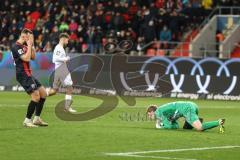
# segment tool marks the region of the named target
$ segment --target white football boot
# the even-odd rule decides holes
[[[23,121],[23,126],[29,128],[35,128],[39,126],[33,124],[32,120],[30,119],[25,118],[24,123]]]

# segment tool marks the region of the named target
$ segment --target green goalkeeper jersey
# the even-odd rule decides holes
[[[185,117],[186,120],[191,124],[196,120],[198,119],[198,108],[196,104],[192,102],[184,101],[179,101],[177,102],[173,102],[169,103],[159,106],[155,112],[156,118],[160,120],[163,124],[164,128],[178,128],[178,125],[176,121],[178,119],[181,117]]]

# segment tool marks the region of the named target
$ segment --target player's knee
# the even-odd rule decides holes
[[[65,85],[67,88],[71,88],[73,84],[72,80],[71,82],[66,82]]]
[[[67,88],[67,90],[72,91],[73,89],[72,85],[68,85]]]
[[[195,120],[197,121],[194,121],[191,125],[198,131],[203,131],[201,122],[199,120]]]
[[[196,127],[195,129],[198,131],[203,131],[202,127]]]
[[[66,93],[68,94],[72,94],[73,90],[73,89],[72,85],[68,85],[67,88]]]
[[[200,124],[196,125],[193,127],[198,131],[203,131],[202,125]]]
[[[72,86],[73,84],[73,82],[70,78],[66,78],[64,81],[64,85],[67,86]]]
[[[47,96],[47,92],[45,88],[41,88],[39,91],[40,95],[40,98],[46,98]]]
[[[50,91],[51,95],[55,95],[57,93],[58,89],[51,89]]]
[[[39,102],[40,98],[40,94],[39,91],[34,91],[31,95],[32,100],[36,102]]]

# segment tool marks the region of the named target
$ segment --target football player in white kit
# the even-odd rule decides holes
[[[72,88],[73,82],[71,78],[71,75],[67,67],[67,63],[70,59],[70,58],[66,53],[64,49],[64,48],[68,43],[69,39],[69,35],[66,33],[61,33],[59,36],[59,42],[56,46],[53,53],[53,58],[52,60],[55,65],[55,71],[54,75],[53,88],[47,90],[48,96],[55,95],[61,85],[65,87],[66,87],[65,104],[65,111],[68,111],[75,114],[76,110],[72,109],[71,105],[72,103],[72,98],[73,86]]]

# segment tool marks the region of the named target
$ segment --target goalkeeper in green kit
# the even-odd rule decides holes
[[[202,119],[198,117],[198,107],[195,103],[187,101],[176,101],[178,102],[174,102],[168,103],[158,107],[155,105],[150,105],[147,110],[147,114],[149,118],[154,119],[156,119],[156,128],[169,129],[178,129],[179,127],[177,120],[182,117],[185,118],[185,123],[183,127],[185,129],[190,129],[194,128],[198,131],[203,131],[220,126],[220,132],[224,132],[224,126],[225,119],[220,119],[216,121],[214,121],[206,122],[202,123]]]

